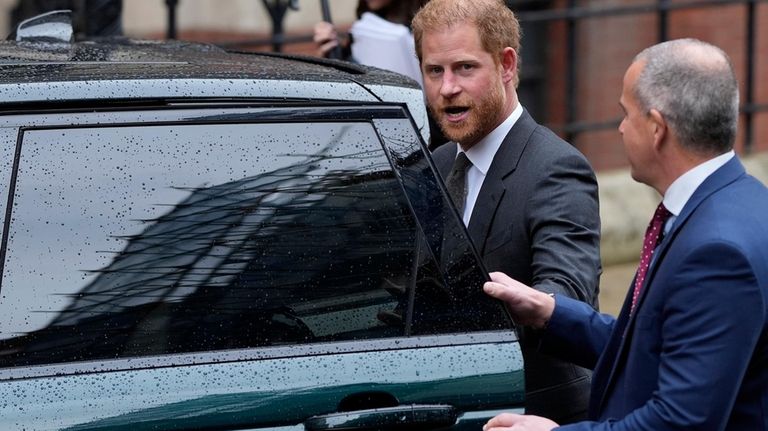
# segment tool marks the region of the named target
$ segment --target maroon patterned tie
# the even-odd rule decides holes
[[[663,203],[660,203],[657,208],[650,223],[649,224],[645,234],[640,263],[637,272],[633,293],[631,310],[634,311],[647,272],[655,249],[663,232],[665,223],[672,214],[664,207]]]

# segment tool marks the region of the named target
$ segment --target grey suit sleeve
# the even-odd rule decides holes
[[[580,154],[570,153],[549,161],[549,166],[541,166],[541,172],[546,172],[539,179],[529,200],[525,211],[531,243],[533,284],[535,288],[550,293],[558,293],[597,306],[598,287],[601,270],[599,248],[600,225],[597,182],[594,173],[588,163]]]

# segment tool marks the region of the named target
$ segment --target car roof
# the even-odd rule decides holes
[[[171,40],[157,41],[122,38],[108,38],[73,42],[27,41],[0,40],[0,113],[7,114],[59,103],[85,103],[96,101],[101,104],[154,101],[182,101],[211,99],[237,101],[272,100],[334,101],[371,103],[386,102],[403,104],[408,107],[424,139],[428,139],[427,117],[421,88],[417,82],[397,73],[353,63],[307,56],[272,53],[229,51],[215,45]]]
[[[398,74],[353,63],[297,55],[228,51],[214,45],[193,42],[173,41],[134,40],[125,38],[113,38],[66,43],[0,41],[0,83],[26,83],[32,81],[92,80],[113,79],[181,79],[193,76],[197,78],[249,78],[306,81],[354,81],[362,83],[382,83],[404,87],[419,87],[416,83]]]

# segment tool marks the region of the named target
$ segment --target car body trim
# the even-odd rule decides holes
[[[515,332],[510,330],[497,331],[390,338],[360,341],[348,341],[245,349],[225,351],[173,354],[151,357],[145,357],[111,360],[105,360],[49,365],[0,369],[0,381],[68,375],[78,375],[105,372],[196,365],[213,364],[254,360],[291,358],[295,357],[394,350],[401,350],[482,344],[516,343],[518,338]]]

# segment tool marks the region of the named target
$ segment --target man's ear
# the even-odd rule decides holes
[[[651,109],[648,114],[649,120],[649,125],[653,138],[653,146],[656,151],[660,151],[666,141],[669,132],[667,123],[662,113],[655,109]]]
[[[502,71],[502,77],[504,84],[514,80],[514,78],[517,73],[518,56],[514,49],[510,47],[507,47],[502,50],[500,64]]]

